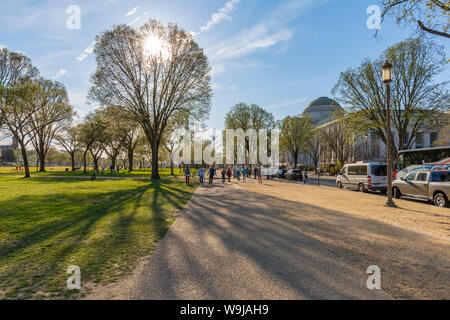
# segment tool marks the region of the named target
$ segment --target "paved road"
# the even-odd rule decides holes
[[[367,268],[373,262],[369,261],[356,265],[350,264],[325,242],[315,236],[312,229],[318,227],[324,235],[328,235],[332,226],[307,220],[302,221],[302,214],[310,218],[322,213],[309,206],[299,208],[298,205],[269,199],[265,196],[247,191],[236,185],[226,185],[217,184],[212,187],[200,187],[178,218],[166,237],[159,243],[155,252],[143,268],[143,272],[138,276],[130,298],[135,299],[334,299],[390,299],[390,295],[383,291],[371,291],[366,288]]]
[[[315,176],[309,176],[307,184],[310,185],[317,185],[331,187],[336,188],[336,177],[327,177],[329,176],[320,177],[320,181],[317,180],[319,179]],[[298,184],[304,184],[304,182],[298,182],[300,181],[294,183]]]

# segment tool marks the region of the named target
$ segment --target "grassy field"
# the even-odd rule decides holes
[[[40,180],[1,177],[0,185],[0,299],[18,299],[44,298],[49,299],[76,298],[90,291],[83,286],[81,292],[66,289],[66,281],[69,276],[66,271],[70,265],[78,265],[81,270],[82,284],[108,284],[130,273],[134,268],[139,257],[151,254],[157,241],[164,236],[174,221],[173,214],[181,209],[191,197],[197,185],[187,186],[180,180],[165,180],[157,182],[132,180],[102,181],[81,181],[69,179],[38,179]]]
[[[92,176],[94,171],[90,169],[86,175],[83,174],[83,171],[78,171],[74,172],[70,171],[65,171],[66,167],[52,167],[46,168],[47,172],[36,172],[36,167],[30,168],[30,172],[32,176]],[[136,169],[135,171],[129,172],[125,170],[121,170],[119,174],[111,174],[109,170],[105,170],[103,177],[150,177],[152,172],[150,169],[146,170],[142,170]],[[11,167],[0,167],[0,175],[20,175],[24,174],[24,171],[16,171]],[[170,169],[160,169],[159,172],[162,178],[172,177]],[[174,169],[174,176],[182,176],[184,172],[180,172],[178,168]],[[98,176],[102,176],[101,174]]]

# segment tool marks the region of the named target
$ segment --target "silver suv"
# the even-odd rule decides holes
[[[380,191],[385,194],[387,190],[387,165],[384,163],[362,162],[357,162],[359,163],[345,165],[336,179],[337,188],[349,188],[356,189],[361,192],[369,191]]]

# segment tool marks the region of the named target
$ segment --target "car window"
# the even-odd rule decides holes
[[[387,176],[387,165],[375,165],[371,167],[371,174],[374,176],[378,176],[376,177],[383,176]]]
[[[432,174],[431,181],[434,182],[446,182],[450,181],[450,173],[438,172],[433,172]]]
[[[424,182],[428,180],[427,177],[428,179],[428,173],[419,173],[417,176],[416,181],[420,181]]]
[[[346,166],[342,171],[342,175],[346,175],[347,173],[348,168]]]
[[[417,173],[412,173],[410,174],[406,177],[406,181],[411,181],[415,180],[415,179],[417,175]]]
[[[367,168],[369,167],[365,166],[358,166],[357,169],[357,174],[360,175],[367,175],[368,170]]]

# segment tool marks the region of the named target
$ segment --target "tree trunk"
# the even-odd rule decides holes
[[[134,165],[134,158],[133,160],[134,156],[134,152],[131,150],[129,150],[128,153],[128,158],[129,170],[127,171],[131,172],[133,171]]]
[[[94,164],[94,171],[97,172],[99,168],[98,163],[99,158],[98,160],[98,158],[94,156],[94,160],[93,158]]]
[[[75,170],[75,153],[70,153],[71,159],[72,168],[72,172],[76,171]]]
[[[116,168],[116,164],[117,156],[113,156],[112,158],[111,156],[111,163],[114,169]]]
[[[25,178],[31,178],[29,167],[29,165],[26,150],[25,146],[22,144],[21,143],[21,148],[22,156],[24,164],[25,174]]]
[[[44,143],[40,138],[38,151],[39,159],[39,171],[41,172],[45,172],[45,149]]]
[[[295,163],[294,169],[297,169],[298,161],[298,153],[294,155],[294,165]]]
[[[174,164],[172,160],[171,162],[171,168],[170,166],[171,170],[171,175],[174,176]]]
[[[152,174],[151,179],[154,180],[160,180],[158,160],[159,152],[159,145],[158,143],[154,141],[151,145],[152,151]]]
[[[83,155],[84,167],[83,173],[86,174],[87,174],[87,155],[88,149],[86,149]]]

